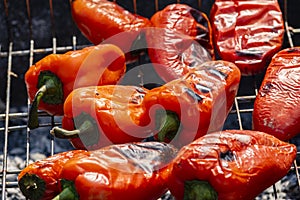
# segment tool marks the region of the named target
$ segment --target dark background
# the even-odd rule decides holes
[[[12,51],[28,50],[30,46],[30,39],[34,40],[34,49],[50,48],[53,46],[52,39],[54,35],[57,40],[57,47],[72,46],[72,36],[76,36],[77,45],[88,45],[91,43],[85,39],[75,25],[74,25],[70,11],[70,0],[3,0],[0,4],[0,81],[0,98],[4,103],[6,98],[7,78],[7,62],[8,64],[7,52],[9,48],[9,42],[13,41]],[[24,82],[24,75],[29,66],[29,54],[19,56],[13,56],[12,63],[11,90],[10,107],[18,107],[27,104],[26,88]],[[300,9],[298,5],[299,1],[295,0],[287,0],[288,7],[287,18],[291,27],[300,27],[299,13]],[[137,3],[137,13],[146,17],[150,17],[155,11],[155,1],[149,1],[139,0]],[[212,0],[200,1],[201,8],[199,8],[199,1],[191,0],[185,1],[185,3],[197,8],[209,15],[210,8],[213,2]],[[117,2],[129,11],[134,12],[132,1],[124,0],[118,0]],[[159,9],[163,8],[167,5],[178,1],[162,0],[158,1]],[[33,62],[37,61],[47,54],[41,53],[36,53],[33,57]],[[294,38],[295,46],[299,44],[298,36]],[[283,9],[284,1],[280,0],[280,4]],[[50,3],[53,8],[53,13],[50,12]],[[286,39],[283,48],[288,46]],[[5,107],[0,104],[0,111]],[[26,1],[29,5],[27,8]]]

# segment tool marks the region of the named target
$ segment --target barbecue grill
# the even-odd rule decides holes
[[[3,0],[0,4],[0,93],[1,100],[0,105],[0,190],[2,199],[20,199],[24,198],[18,188],[17,181],[17,175],[23,167],[34,161],[64,150],[68,150],[72,148],[69,142],[53,138],[49,133],[50,128],[60,125],[60,117],[49,116],[46,112],[39,111],[39,116],[41,121],[39,129],[31,130],[27,128],[28,109],[29,105],[24,80],[24,75],[29,66],[50,53],[63,53],[71,50],[80,49],[91,44],[79,31],[72,20],[69,1],[49,0]],[[252,129],[252,124],[251,120],[254,102],[258,89],[263,78],[263,74],[255,76],[242,77],[239,91],[232,109],[225,124],[223,129]],[[300,136],[289,141],[298,147],[297,157],[288,175],[257,197],[257,199],[300,199]],[[149,18],[154,12],[172,3],[186,3],[208,14],[213,1],[190,0],[182,1],[161,0],[145,1],[131,0],[116,0],[119,4],[130,11]],[[300,12],[297,0],[279,0],[285,22],[285,37],[283,48],[298,46],[300,42],[299,32],[300,22],[296,12]],[[165,195],[164,199],[172,199],[171,195]],[[137,63],[129,63],[133,66]],[[146,62],[147,58],[142,57]],[[136,74],[139,79],[140,74]]]

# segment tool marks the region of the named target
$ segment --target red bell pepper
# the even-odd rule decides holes
[[[212,42],[212,33],[210,23],[205,13],[202,12],[184,4],[172,4],[167,6],[162,10],[157,12],[151,17],[151,21],[154,28],[147,29],[146,34],[146,39],[148,47],[148,52],[150,59],[153,64],[154,68],[160,77],[166,82],[176,79],[187,73],[192,68],[206,61],[210,61],[214,56],[214,48]]]
[[[73,91],[67,98],[64,105],[64,116],[62,120],[62,128],[54,127],[50,132],[56,137],[69,139],[75,148],[80,149],[97,149],[112,144],[141,141],[146,138],[151,134],[151,128],[147,128],[146,120],[143,120],[145,112],[144,108],[142,105],[144,97],[148,90],[144,88],[134,86],[116,85],[107,85],[103,86],[94,86],[79,88]]]
[[[211,61],[199,66],[182,78],[174,80],[162,86],[154,88],[150,90],[134,86],[124,86],[120,85],[112,86],[85,87],[74,90],[65,101],[64,110],[65,114],[63,118],[62,128],[54,127],[50,132],[56,137],[70,139],[75,148],[84,149],[96,149],[112,143],[121,143],[139,141],[149,138],[165,142],[172,142],[173,145],[180,147],[209,132],[221,129],[233,104],[236,95],[240,80],[240,73],[238,68],[232,63],[224,61]]]
[[[30,108],[28,126],[31,128],[35,128],[39,126],[38,119],[38,109],[45,111],[52,115],[63,115],[63,105],[65,99],[73,89],[91,85],[97,85],[116,84],[124,76],[126,69],[125,58],[124,54],[117,46],[109,44],[102,44],[95,46],[87,47],[80,50],[69,51],[63,54],[51,54],[41,59],[29,68],[25,75],[25,81],[29,98],[32,104]]]
[[[58,194],[60,190],[59,183],[59,174],[65,162],[70,159],[80,155],[81,156],[89,153],[88,151],[80,150],[70,151],[60,153],[35,162],[30,164],[21,171],[18,176],[18,184],[21,191],[24,196],[30,199],[35,200],[41,199],[45,200],[49,200],[53,198]]]
[[[169,164],[179,151],[171,145],[158,142],[146,142],[144,143],[131,143],[107,146],[107,147],[93,151],[86,151],[74,150],[67,153],[60,153],[54,156],[32,164],[23,170],[20,175],[19,184],[21,190],[26,197],[30,199],[39,199],[42,197],[46,199],[52,198],[54,194],[58,195],[53,200],[59,199],[61,200],[68,199],[98,199],[114,200],[117,199],[127,199],[138,200],[142,199],[149,200],[155,200],[162,196],[167,190],[167,184],[170,173]],[[49,177],[54,178],[48,184]],[[43,189],[46,181],[47,190]],[[71,159],[69,155],[74,155]],[[59,186],[59,191],[56,190]]]
[[[239,86],[241,75],[237,66],[232,63],[225,61],[209,61],[211,62],[206,62],[199,66],[194,68],[187,74],[181,78],[171,81],[160,87],[154,88],[147,93],[144,98],[144,105],[146,108],[146,113],[150,113],[148,121],[163,121],[164,116],[170,118],[170,112],[177,116],[180,124],[178,130],[166,131],[165,128],[169,128],[174,126],[166,126],[163,122],[163,127],[158,126],[157,129],[160,132],[156,135],[159,141],[171,142],[174,145],[180,147],[185,145],[209,132],[221,130],[223,126],[228,114],[232,107]],[[157,120],[157,118],[162,118],[161,120]]]
[[[127,58],[130,59],[132,55],[130,55],[132,45],[144,28],[150,27],[151,23],[149,19],[136,14],[133,14],[116,3],[111,1],[103,0],[94,1],[92,0],[73,0],[71,4],[71,10],[73,19],[79,29],[86,38],[94,44],[98,44],[103,42],[108,43],[114,44],[121,48],[124,53],[125,53]],[[133,50],[139,50],[138,48]]]
[[[300,47],[293,48],[289,48],[282,50],[275,55],[268,67],[265,75],[254,103],[253,118],[253,129],[256,130],[266,132],[282,140],[286,141],[294,137],[300,133],[300,111],[298,108],[300,101],[300,65],[299,61],[300,55]]]
[[[189,200],[199,199],[216,200],[235,200],[239,199],[248,200],[252,200],[266,189],[274,184],[287,174],[296,156],[297,152],[296,146],[282,141],[268,134],[262,132],[247,130],[227,130],[225,131],[210,133],[183,147],[171,164],[172,170],[169,185],[170,191],[176,200],[180,200],[184,199]]]
[[[210,18],[212,27],[214,44],[218,53],[222,59],[233,62],[240,68],[242,75],[254,75],[263,72],[274,54],[280,50],[283,42],[284,32],[284,23],[281,10],[277,0],[216,0],[214,3],[210,12]]]

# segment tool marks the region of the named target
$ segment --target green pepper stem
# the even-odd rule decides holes
[[[74,194],[73,190],[71,189],[69,188],[71,187],[67,187],[63,189],[57,196],[52,199],[53,200],[78,200],[77,194]]]
[[[180,125],[180,121],[178,116],[177,113],[174,112],[169,110],[158,110],[156,113],[156,120],[157,124],[156,125],[159,131],[158,135],[158,139],[160,142],[164,142],[167,140],[172,140],[176,135],[179,129]]]
[[[46,184],[44,180],[38,176],[34,174],[31,174],[27,173],[23,175],[18,182],[19,187],[23,195],[27,198],[33,200],[37,200],[42,198],[46,190]]]
[[[90,115],[84,112],[82,112],[82,113],[74,118],[74,122],[75,126],[79,126],[77,129],[69,131],[62,128],[57,127],[53,127],[51,131],[50,132],[54,137],[64,139],[80,138],[80,139],[85,146],[91,146],[98,143],[100,135],[100,130],[99,132],[97,121]]]
[[[63,88],[61,80],[54,73],[50,71],[41,71],[38,78],[38,83],[37,88],[39,88],[34,98],[31,106],[29,112],[28,126],[30,129],[34,129],[39,127],[38,116],[38,108],[41,100],[46,103],[49,104],[55,105],[64,103],[63,102]]]
[[[56,196],[51,200],[79,200],[79,196],[77,192],[74,184],[73,181],[68,181],[70,180],[61,179],[63,180],[60,180],[62,187],[62,191]]]
[[[90,130],[93,128],[93,124],[89,121],[87,120],[83,122],[78,129],[72,130],[68,130],[58,127],[53,127],[50,132],[54,137],[63,139],[67,139],[78,138],[80,134],[81,134]]]
[[[206,181],[196,180],[193,180],[189,181],[185,181],[184,188],[184,200],[216,200],[218,199],[218,195],[214,188]]]
[[[38,116],[38,108],[40,101],[45,94],[46,94],[47,90],[47,86],[45,85],[43,85],[37,92],[31,105],[29,111],[28,126],[30,129],[34,129],[39,127]]]

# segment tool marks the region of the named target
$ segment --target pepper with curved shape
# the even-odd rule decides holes
[[[182,77],[186,73],[195,66],[211,60],[215,58],[210,22],[205,13],[202,12],[185,4],[170,4],[162,10],[156,12],[150,19],[152,23],[153,27],[146,30],[146,38],[149,56],[155,70],[160,77],[166,82]]]
[[[266,189],[274,184],[287,174],[296,156],[297,152],[296,146],[292,144],[284,142],[269,134],[262,132],[247,130],[226,130],[208,134],[183,147],[171,164],[172,170],[169,185],[170,190],[176,200],[180,200],[184,199],[189,200],[199,199],[216,200],[235,200],[239,199],[248,200],[252,200]]]
[[[133,57],[132,46],[137,39],[138,41],[139,36],[143,31],[143,29],[151,26],[151,23],[149,19],[136,14],[130,12],[119,5],[115,2],[104,0],[73,0],[71,3],[71,10],[73,19],[75,23],[83,35],[91,42],[96,45],[102,43],[108,43],[117,45],[126,55],[127,60],[131,60]],[[133,51],[137,50],[138,51],[142,49],[133,49]],[[142,48],[146,48],[143,45]]]
[[[169,144],[158,142],[141,142],[137,143],[131,143],[112,145],[94,151],[74,150],[57,154],[43,160],[31,164],[22,171],[19,176],[19,185],[23,193],[27,198],[35,200],[42,199],[53,199],[68,200],[72,199],[76,200],[80,199],[111,200],[129,198],[127,199],[138,200],[142,199],[149,200],[155,200],[161,197],[167,190],[167,184],[170,174],[169,164],[177,154],[178,150]]]
[[[213,5],[210,12],[210,19],[212,27],[213,38],[216,49],[221,59],[233,62],[240,68],[242,75],[248,76],[261,73],[265,70],[273,55],[281,49],[284,36],[284,23],[281,9],[277,0],[216,0]]]
[[[261,85],[254,103],[254,108],[252,117],[253,121],[253,129],[256,130],[268,133],[282,140],[287,141],[300,133],[300,109],[299,111],[300,98],[300,47],[290,48],[284,49],[279,52],[273,57],[269,66],[268,67]]]
[[[218,60],[220,61],[210,61],[196,67],[187,74],[181,78],[171,81],[160,87],[154,88],[147,93],[144,98],[144,105],[146,108],[146,113],[149,113],[149,120],[160,118],[164,119],[164,116],[168,116],[172,113],[177,116],[179,123],[179,128],[172,131],[164,131],[164,129],[170,126],[157,126],[158,134],[153,134],[157,136],[159,141],[170,142],[175,146],[179,147],[183,146],[204,135],[210,132],[221,130],[228,115],[233,105],[239,86],[241,75],[239,70],[236,65],[230,62]]]
[[[32,129],[39,127],[38,116],[38,109],[45,111],[52,115],[63,115],[63,104],[70,92],[77,88],[93,85],[100,85],[115,84],[120,82],[126,71],[125,55],[117,46],[110,44],[99,44],[101,45],[86,47],[82,49],[69,51],[63,54],[52,54],[48,55],[37,62],[28,69],[25,75],[25,80],[27,91],[31,104],[29,114],[28,127]]]

